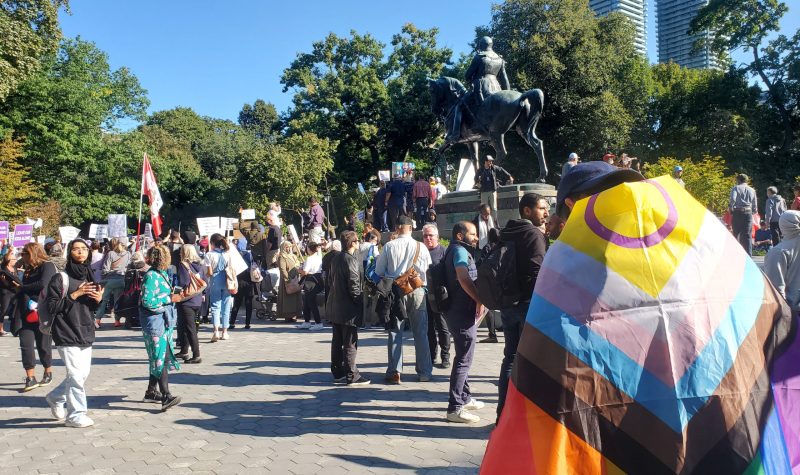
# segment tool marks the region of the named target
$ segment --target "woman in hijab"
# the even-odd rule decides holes
[[[180,397],[171,395],[168,383],[168,368],[181,369],[175,355],[173,335],[176,323],[175,302],[181,301],[181,295],[173,292],[170,279],[166,271],[171,266],[171,256],[169,251],[163,244],[153,247],[147,251],[146,260],[150,267],[143,279],[141,300],[139,312],[145,344],[149,360],[149,383],[143,402],[161,403],[162,412],[180,403]]]
[[[68,243],[67,260],[65,268],[67,288],[64,288],[64,280],[61,273],[57,274],[50,280],[46,295],[46,303],[51,320],[51,335],[66,369],[65,379],[46,398],[54,418],[60,421],[65,420],[68,427],[82,428],[92,426],[94,421],[87,416],[87,403],[84,385],[91,369],[92,346],[95,340],[94,314],[103,297],[104,289],[95,281],[90,265],[91,250],[84,240],[76,239]]]
[[[298,269],[299,265],[299,258],[292,252],[293,244],[289,241],[283,241],[280,246],[280,251],[278,259],[278,263],[280,274],[280,281],[277,308],[279,318],[283,318],[288,322],[292,322],[296,321],[297,317],[301,312],[301,293],[299,290],[299,282],[295,292],[291,293],[287,292],[287,284],[294,279],[299,277]]]

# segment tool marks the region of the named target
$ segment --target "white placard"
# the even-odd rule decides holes
[[[152,228],[152,224],[150,223],[146,223],[144,232],[144,236],[152,240],[153,239]]]
[[[221,218],[220,219],[220,229],[224,230],[227,234],[228,231],[233,231],[233,225],[238,222],[238,218],[227,218],[223,217]]]
[[[210,236],[220,231],[220,217],[207,217],[205,218],[197,218],[198,232],[199,236]]]
[[[108,214],[108,233],[109,237],[127,237],[127,216],[124,214]]]
[[[382,170],[378,171],[378,177],[379,181],[383,181],[386,182],[390,181],[390,170]]]
[[[241,273],[248,269],[248,267],[246,263],[238,251],[233,248],[233,244],[231,243],[232,250],[227,253],[228,258],[231,265],[236,275]]]
[[[44,235],[40,235],[36,237],[37,244],[38,243],[43,245],[45,244],[46,236]]]
[[[246,209],[242,210],[241,215],[242,220],[255,220],[256,218],[255,213],[255,209]]]
[[[462,158],[460,161],[456,191],[468,191],[474,189],[475,171],[472,161],[466,158]]]
[[[69,226],[59,227],[59,235],[60,233],[62,243],[66,244],[77,238],[80,232],[80,229],[75,227]]]
[[[88,237],[92,239],[102,240],[108,237],[108,224],[90,224],[90,227]]]
[[[294,225],[289,224],[291,225],[286,226],[289,232],[290,239],[293,243],[298,244],[300,243],[298,235],[294,226]]]

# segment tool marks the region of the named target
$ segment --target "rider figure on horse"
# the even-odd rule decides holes
[[[486,36],[479,39],[477,44],[478,50],[465,74],[466,80],[472,84],[472,92],[463,96],[453,111],[453,121],[447,139],[456,142],[460,139],[461,131],[462,109],[471,105],[467,101],[471,101],[472,106],[476,109],[481,106],[486,98],[490,95],[501,90],[510,90],[510,85],[505,68],[505,62],[500,55],[494,52],[492,48],[493,42],[492,38]]]

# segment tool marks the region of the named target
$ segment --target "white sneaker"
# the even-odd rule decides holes
[[[296,326],[297,329],[308,329],[313,325],[309,322],[305,322],[301,324]]]
[[[228,340],[229,338],[229,333],[227,331],[223,331],[221,337],[222,340]]]
[[[309,327],[309,330],[312,331],[320,331],[324,330],[324,325],[321,323],[317,324],[315,324]]]
[[[51,409],[51,413],[54,419],[58,421],[64,421],[66,417],[66,411],[64,406],[57,404],[51,400],[47,395],[46,400]]]
[[[79,428],[85,428],[94,425],[94,421],[90,418],[85,416],[75,421],[67,421],[65,425],[68,427]]]
[[[479,410],[485,407],[485,403],[474,398],[471,398],[469,402],[465,405],[463,407],[464,409],[469,410]]]
[[[215,331],[212,336],[211,340],[209,341],[213,342],[217,342],[219,339],[219,333]]]
[[[454,412],[447,412],[447,421],[457,423],[476,423],[480,421],[480,418],[476,415],[469,413],[464,407]]]

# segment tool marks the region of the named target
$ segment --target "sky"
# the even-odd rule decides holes
[[[61,13],[63,35],[91,41],[108,54],[112,70],[125,65],[138,77],[151,102],[150,112],[182,106],[191,107],[201,115],[236,120],[243,105],[261,99],[274,103],[279,111],[285,111],[291,104],[291,91],[283,93],[279,78],[298,53],[311,51],[312,42],[321,40],[331,32],[347,37],[351,30],[370,34],[387,45],[405,23],[413,23],[419,28],[439,27],[439,44],[451,48],[456,54],[470,51],[469,43],[474,39],[476,26],[489,24],[492,2],[484,0],[394,0],[306,0],[296,1],[234,0],[216,1],[202,0],[140,1],[71,0],[71,15]],[[656,60],[655,22],[653,0],[649,0],[648,37],[648,55],[651,62]],[[786,33],[800,28],[800,15],[793,9],[784,18],[782,26]],[[734,60],[743,58],[742,54],[734,54]]]

